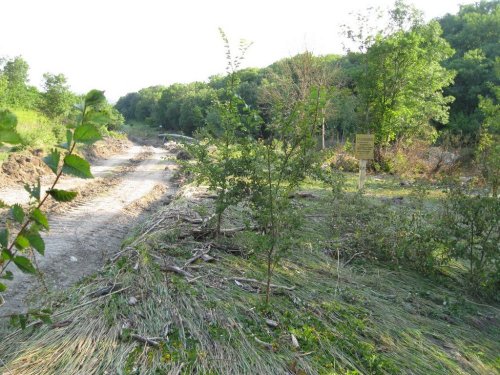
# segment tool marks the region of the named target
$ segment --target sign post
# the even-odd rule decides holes
[[[357,159],[359,159],[359,179],[358,186],[359,190],[363,189],[365,183],[366,177],[366,170],[367,160],[374,159],[374,134],[356,134],[355,150],[355,154]]]

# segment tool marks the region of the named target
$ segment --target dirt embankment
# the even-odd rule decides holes
[[[40,149],[11,154],[7,160],[0,165],[0,188],[3,188],[17,185],[21,186],[26,183],[32,183],[36,182],[38,178],[44,178],[52,175],[51,170],[47,167],[43,161],[44,154]],[[106,159],[116,154],[122,153],[131,146],[131,142],[125,139],[117,139],[108,137],[100,141],[89,147],[85,148],[80,151],[89,162],[95,162],[101,159]]]

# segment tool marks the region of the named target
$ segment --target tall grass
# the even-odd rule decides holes
[[[18,131],[22,140],[21,148],[34,148],[47,149],[58,143],[62,142],[65,136],[65,128],[63,125],[52,120],[40,113],[32,110],[19,109],[13,111],[18,119]]]

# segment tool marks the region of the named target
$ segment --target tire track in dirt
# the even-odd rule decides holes
[[[99,161],[91,166],[91,171],[95,179],[106,178],[120,172],[119,171],[120,167],[139,157],[141,153],[144,153],[146,147],[138,145],[133,145],[132,147],[128,148],[126,152],[114,155],[112,157]],[[12,204],[16,203],[25,204],[29,203],[29,196],[22,186],[1,188],[0,191],[0,198],[8,204]],[[57,189],[77,189],[88,184],[91,181],[96,181],[94,180],[87,180],[64,175],[57,184]],[[45,176],[41,179],[42,187],[42,192],[52,184],[54,178],[54,174],[49,176]]]
[[[85,276],[93,273],[101,267],[109,254],[118,251],[123,240],[137,222],[143,206],[137,202],[146,201],[153,201],[163,194],[174,192],[169,182],[172,172],[168,165],[174,163],[165,159],[168,154],[166,150],[152,147],[141,147],[148,150],[150,156],[136,165],[134,169],[120,177],[120,181],[108,191],[60,213],[55,213],[49,217],[50,231],[44,235],[46,246],[46,252],[44,257],[37,255],[36,261],[50,290],[58,290],[66,288]],[[26,307],[25,299],[38,281],[35,277],[20,273],[15,267],[9,267],[14,274],[14,280],[7,282],[8,290],[4,295],[5,303],[0,309],[2,313],[6,314],[24,311]]]

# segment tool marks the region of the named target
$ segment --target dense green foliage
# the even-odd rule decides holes
[[[242,69],[239,73],[240,80],[235,91],[250,107],[258,111],[265,124],[271,123],[270,109],[275,107],[273,101],[286,101],[291,108],[295,100],[304,95],[311,84],[325,83],[330,89],[328,101],[323,114],[324,139],[330,144],[352,138],[353,134],[370,130],[376,133],[379,143],[384,144],[403,138],[417,137],[433,143],[440,134],[459,134],[461,144],[477,145],[484,114],[479,108],[479,95],[496,103],[493,87],[499,83],[494,73],[495,57],[499,55],[500,6],[497,0],[462,6],[458,15],[448,15],[425,24],[419,11],[400,1],[387,14],[388,24],[370,34],[362,34],[368,30],[368,25],[358,24],[359,30],[349,29],[345,36],[359,44],[358,52],[349,51],[345,56],[316,56],[306,53],[281,60],[267,67]],[[230,76],[213,76],[206,82],[150,87],[120,98],[116,106],[128,121],[135,120],[190,135],[217,115],[210,111],[213,101],[226,100],[224,88]],[[365,17],[358,17],[357,21],[366,22],[377,15],[370,14]],[[305,65],[309,70],[293,69]]]
[[[363,108],[360,109],[363,119],[360,128],[376,135],[378,143],[383,144],[405,137],[428,137],[433,132],[429,125],[433,123],[446,124],[448,119],[448,105],[454,98],[442,96],[442,89],[451,83],[454,75],[439,64],[453,53],[449,45],[441,36],[441,31],[438,23],[434,21],[424,25],[417,11],[397,1],[396,7],[390,15],[390,20],[386,29],[363,38],[354,38],[355,42],[360,43],[360,50],[365,51],[360,57],[360,65],[354,73],[354,79]],[[354,35],[353,30],[347,33]],[[365,24],[357,27],[364,28]]]
[[[455,70],[457,74],[453,84],[445,90],[445,94],[453,96],[456,100],[451,104],[450,127],[451,131],[464,137],[464,141],[474,143],[479,140],[479,128],[484,116],[479,107],[479,96],[496,100],[494,93],[494,87],[500,83],[499,76],[495,74],[495,60],[500,54],[500,44],[499,40],[500,26],[500,1],[496,0],[484,1],[461,6],[459,13],[455,15],[447,15],[438,20],[443,30],[443,37],[448,41],[455,52],[444,64],[446,68]]]
[[[7,109],[15,113],[18,119],[18,130],[21,138],[20,147],[49,148],[55,144],[64,140],[65,136],[64,125],[73,122],[80,110],[75,107],[85,98],[72,92],[64,75],[47,73],[43,74],[43,91],[39,91],[36,87],[30,85],[28,79],[29,65],[21,56],[10,59],[0,57],[0,109]],[[123,116],[110,103],[104,102],[99,104],[99,110],[107,115],[99,120],[99,131],[103,135],[112,130],[117,130],[124,122]]]

